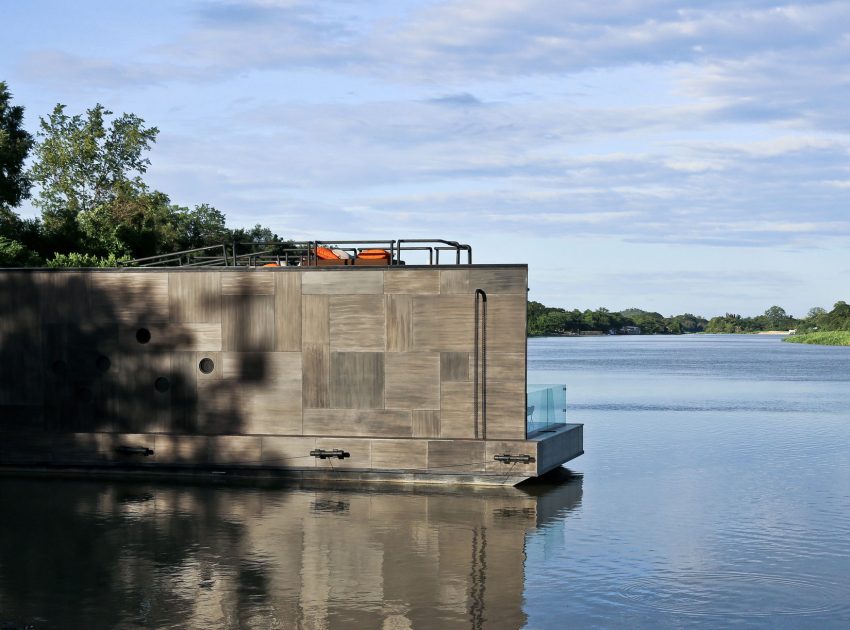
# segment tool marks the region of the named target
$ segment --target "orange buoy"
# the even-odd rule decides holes
[[[328,260],[337,260],[340,258],[333,251],[327,248],[320,246],[316,248],[316,255],[319,259]]]
[[[380,249],[367,249],[361,251],[357,256],[357,258],[367,260],[375,260],[390,259],[390,254],[386,250]]]

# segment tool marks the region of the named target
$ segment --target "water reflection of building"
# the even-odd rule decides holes
[[[41,619],[43,627],[122,627],[134,624],[183,627],[436,628],[520,627],[526,622],[523,607],[525,537],[548,520],[561,518],[581,502],[580,477],[554,484],[457,492],[440,489],[405,490],[381,487],[369,493],[344,489],[268,490],[144,485],[69,483],[58,486],[39,481],[0,480],[0,510],[27,515],[26,526],[16,519],[0,520],[0,621]]]

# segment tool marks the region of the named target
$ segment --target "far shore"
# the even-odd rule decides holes
[[[789,336],[782,341],[794,343],[819,345],[842,346],[850,346],[850,331],[819,331]]]

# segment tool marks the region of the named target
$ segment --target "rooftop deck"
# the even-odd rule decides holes
[[[132,260],[124,265],[135,267],[170,267],[177,266],[198,267],[231,266],[238,267],[289,266],[397,266],[409,264],[439,265],[444,264],[472,264],[472,249],[470,245],[443,239],[388,239],[367,241],[361,240],[236,242],[214,245]]]

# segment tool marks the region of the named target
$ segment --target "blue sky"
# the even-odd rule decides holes
[[[146,180],[183,206],[209,202],[225,212],[233,225],[265,224],[292,239],[445,237],[471,243],[477,262],[528,262],[532,299],[563,307],[623,309],[634,306],[669,314],[689,311],[709,316],[729,311],[753,315],[776,303],[795,315],[850,297],[850,213],[850,5],[845,2],[674,2],[670,0],[495,0],[386,2],[269,0],[246,2],[61,2],[0,0],[4,24],[0,53],[0,79],[6,80],[32,131],[58,101],[75,114],[99,102],[116,112],[133,112],[161,130]]]

